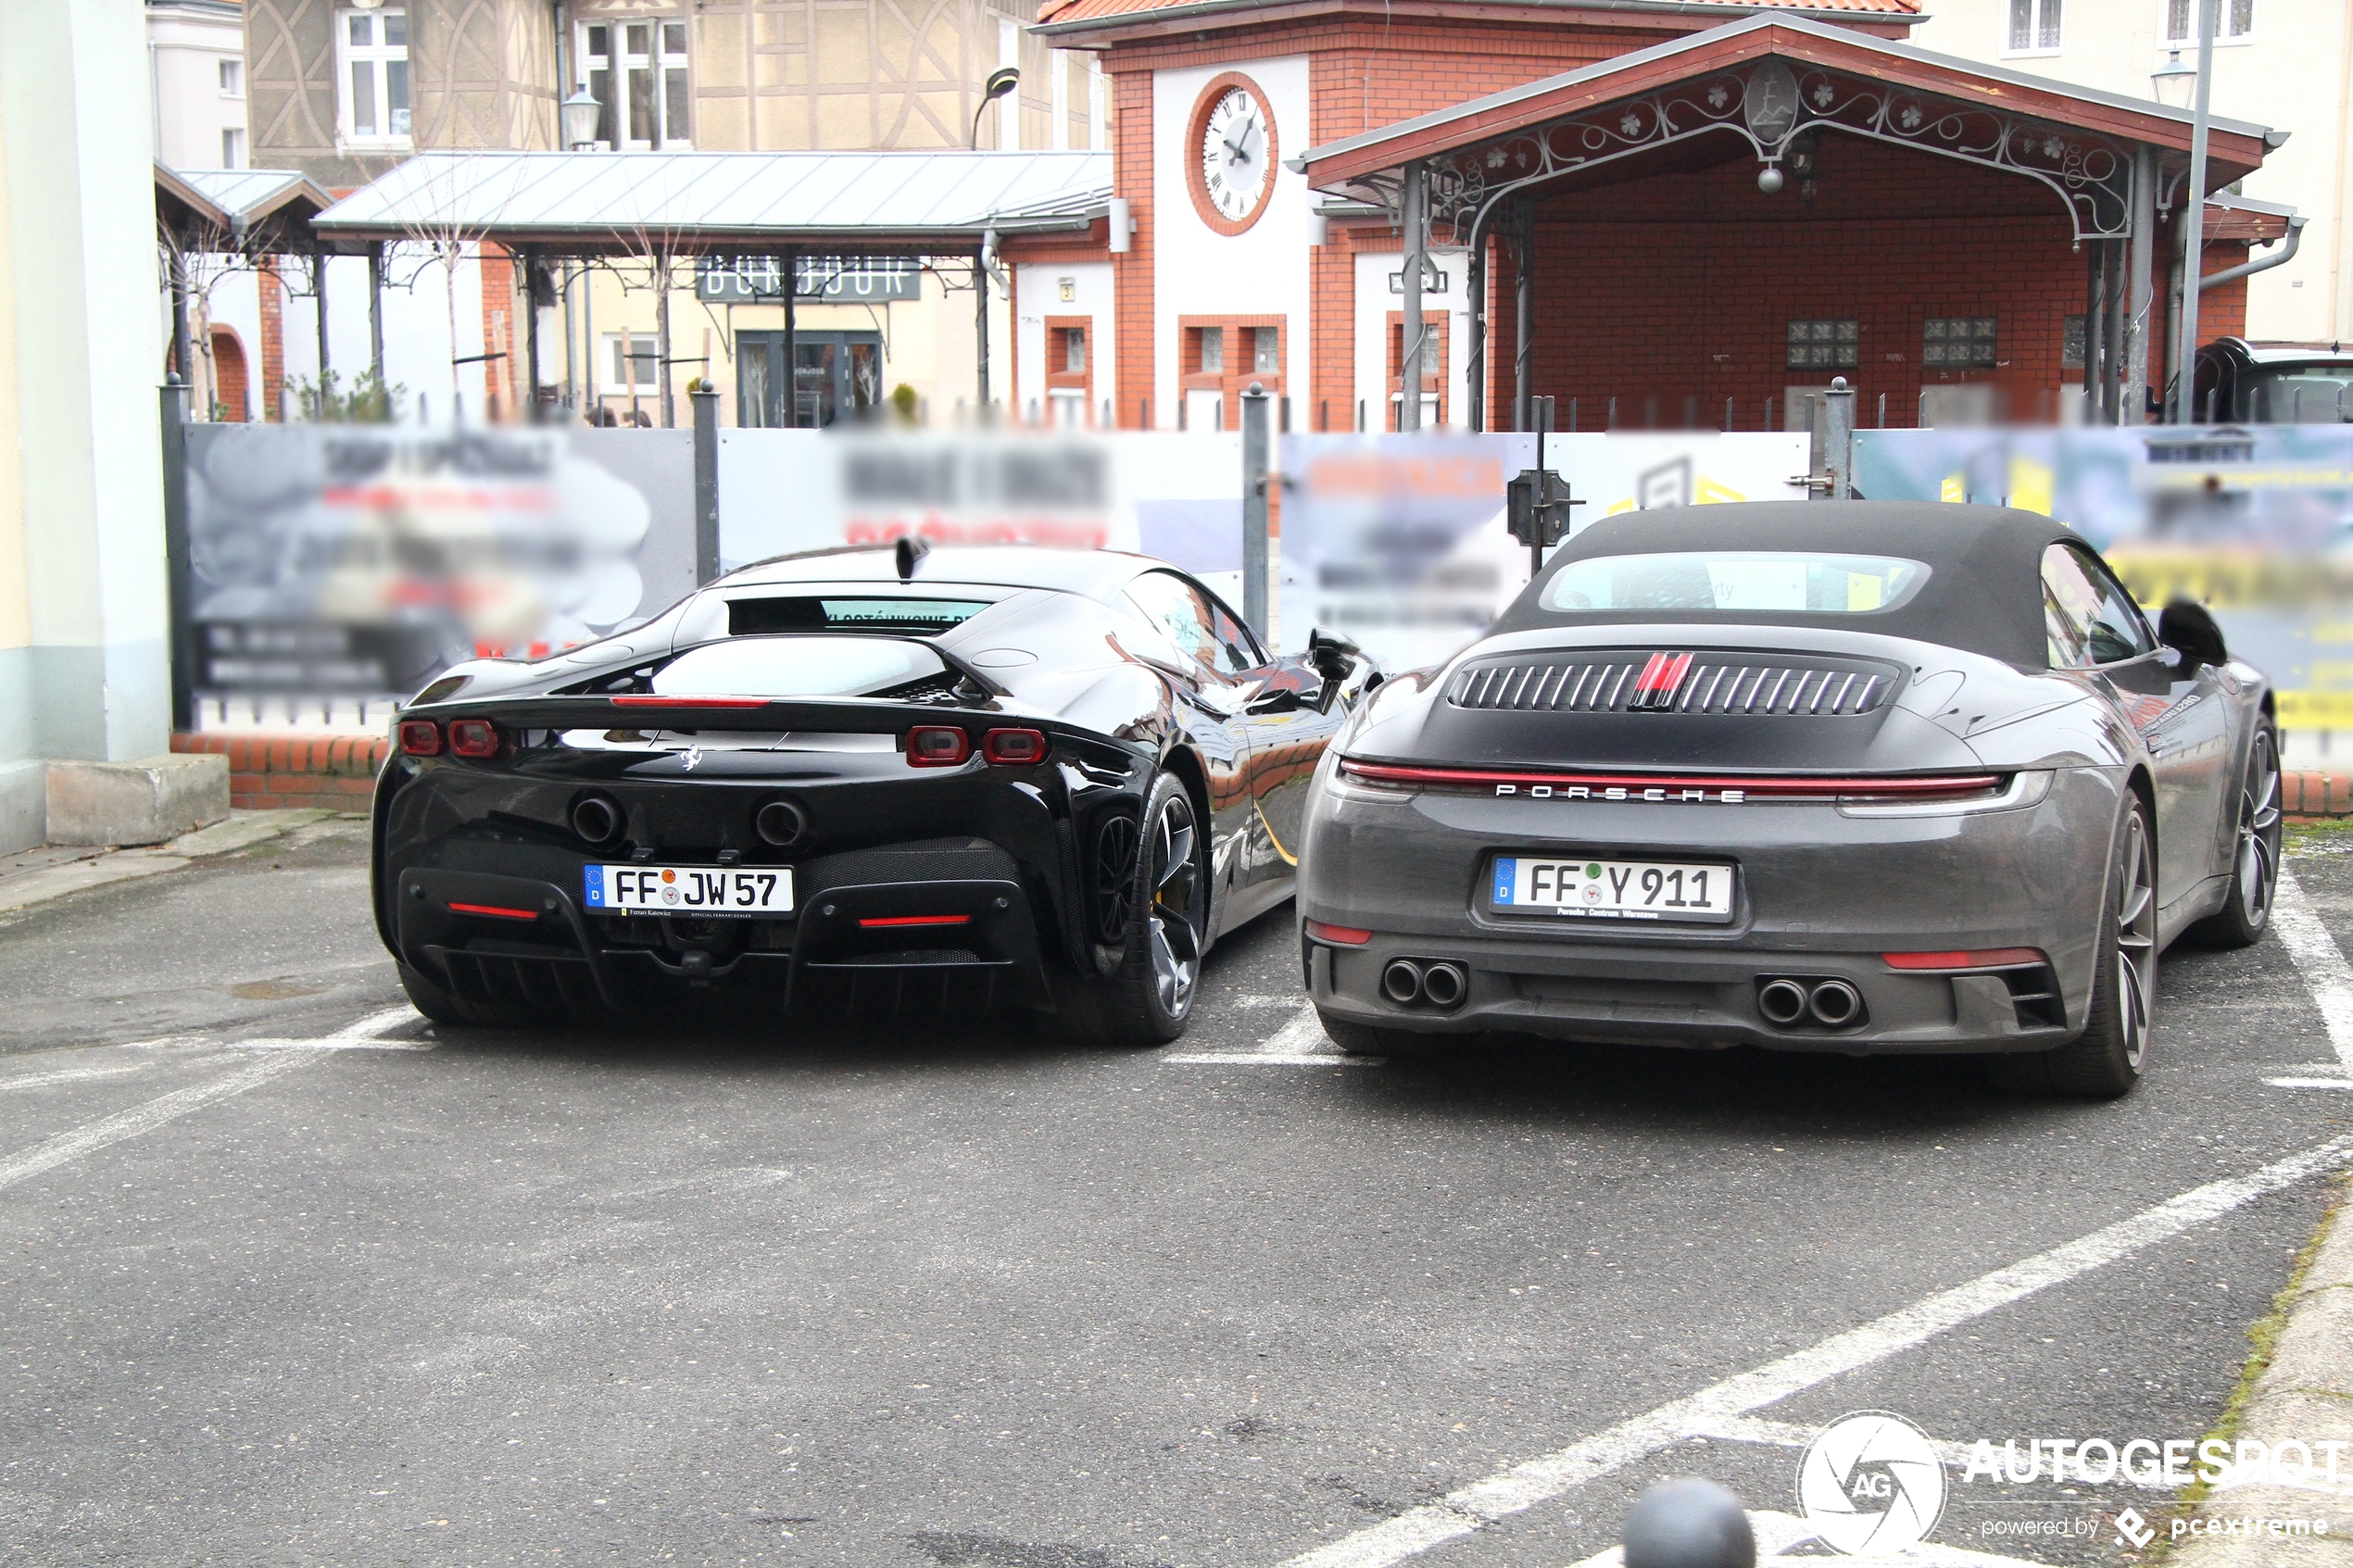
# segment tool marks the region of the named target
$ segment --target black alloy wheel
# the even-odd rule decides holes
[[[1178,778],[1164,772],[1156,776],[1137,816],[1110,818],[1099,827],[1091,858],[1092,932],[1101,978],[1065,987],[1058,1002],[1066,1035],[1100,1042],[1152,1045],[1172,1041],[1183,1033],[1197,998],[1202,955],[1208,945],[1208,835],[1198,824],[1193,800]]]

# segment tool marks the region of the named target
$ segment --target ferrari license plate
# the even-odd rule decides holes
[[[792,914],[794,907],[793,872],[789,867],[732,868],[592,864],[585,868],[585,905],[590,910],[612,913],[710,917],[768,917]]]
[[[1498,856],[1493,862],[1490,902],[1496,910],[1607,919],[1727,922],[1732,916],[1733,868],[1728,864]]]

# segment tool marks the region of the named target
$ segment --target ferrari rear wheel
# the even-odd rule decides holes
[[[2118,833],[2109,898],[2104,911],[2092,1001],[2085,1028],[2075,1040],[2052,1051],[1991,1058],[1995,1081],[2005,1086],[2087,1098],[2114,1098],[2128,1093],[2139,1081],[2153,1023],[2158,960],[2153,840],[2143,804],[2134,796]]]
[[[398,977],[412,1006],[433,1022],[450,1026],[469,1026],[478,1021],[445,988],[403,960],[396,964]]]
[[[1110,1044],[1160,1045],[1182,1035],[1197,999],[1202,954],[1206,945],[1209,894],[1208,835],[1197,822],[1192,800],[1180,780],[1165,771],[1156,776],[1136,818],[1112,817],[1098,829],[1092,863],[1098,942],[1117,959],[1107,978],[1068,988],[1063,1006],[1072,1032]]]
[[[2283,824],[2281,780],[2273,725],[2268,719],[2259,724],[2252,741],[2237,802],[2237,826],[2231,887],[2223,909],[2193,927],[2196,936],[2212,946],[2235,948],[2253,945],[2268,926],[2279,862]]]

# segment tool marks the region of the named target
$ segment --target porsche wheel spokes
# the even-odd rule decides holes
[[[1172,1018],[1183,1018],[1190,1005],[1199,973],[1200,944],[1192,912],[1199,876],[1194,856],[1196,837],[1189,809],[1182,798],[1171,798],[1164,806],[1151,827],[1151,898],[1150,949],[1155,982],[1162,1007]]]
[[[2150,850],[2145,824],[2137,811],[2128,818],[2123,855],[2118,876],[2116,971],[2118,1022],[2122,1034],[2125,1061],[2137,1073],[2145,1047],[2153,1016],[2157,923]]]
[[[2237,865],[2237,876],[2243,918],[2249,927],[2259,928],[2267,920],[2275,881],[2282,823],[2281,779],[2269,732],[2259,729],[2242,793]]]

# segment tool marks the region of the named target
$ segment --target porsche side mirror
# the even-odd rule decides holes
[[[2158,642],[2181,653],[2184,673],[2198,665],[2221,665],[2229,657],[2221,630],[2205,607],[2184,598],[2177,598],[2168,605],[2161,615],[2158,629]]]

